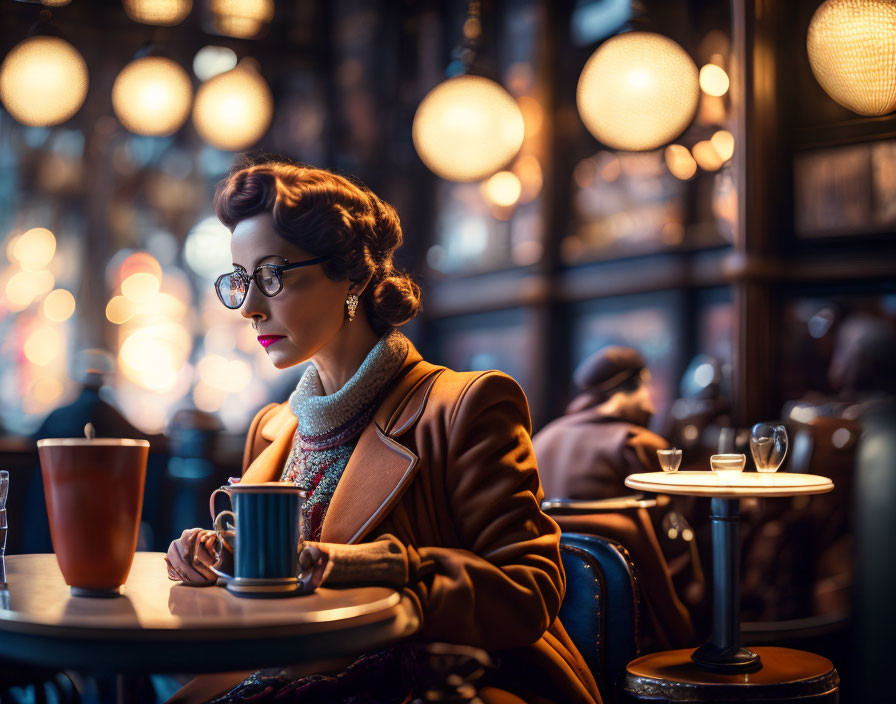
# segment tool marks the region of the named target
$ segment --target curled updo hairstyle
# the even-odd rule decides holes
[[[315,256],[331,256],[321,267],[331,280],[360,282],[371,278],[360,299],[374,330],[381,333],[390,327],[404,324],[416,315],[420,306],[420,289],[410,276],[394,268],[393,253],[402,244],[402,231],[396,211],[364,186],[331,172],[294,163],[286,159],[278,159],[238,168],[218,185],[214,199],[215,212],[222,223],[232,231],[238,222],[265,212],[272,213],[274,230],[283,238]]]

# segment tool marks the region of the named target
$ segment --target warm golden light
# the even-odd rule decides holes
[[[36,380],[30,388],[30,396],[41,405],[48,406],[55,404],[62,396],[64,392],[64,385],[59,379],[44,376]]]
[[[145,272],[139,272],[132,274],[121,283],[121,293],[135,303],[139,303],[154,296],[158,293],[161,281],[152,274]]]
[[[578,110],[587,128],[600,142],[614,149],[640,151],[656,149],[681,134],[694,117],[699,97],[697,68],[690,56],[674,41],[661,35],[638,31],[618,35],[604,42],[587,61],[579,79],[577,93]]]
[[[61,332],[53,327],[48,326],[37,328],[27,337],[23,349],[26,358],[33,364],[40,366],[45,366],[53,362],[63,351],[65,340]]]
[[[126,13],[133,20],[141,23],[164,26],[171,26],[182,22],[189,14],[192,8],[192,0],[123,0],[123,5]]]
[[[217,33],[238,38],[251,38],[260,34],[266,24],[273,20],[274,10],[274,0],[211,0],[211,8],[213,15],[213,28]]]
[[[719,130],[712,135],[710,142],[723,162],[728,161],[734,155],[735,143],[734,136],[729,132],[725,130]]]
[[[133,274],[140,272],[152,274],[156,278],[161,280],[162,276],[162,268],[158,261],[153,256],[146,252],[140,251],[130,254],[121,264],[118,271],[119,278],[117,282],[123,281]]]
[[[696,174],[697,168],[697,164],[688,149],[678,144],[674,144],[666,147],[664,156],[667,167],[672,175],[681,180],[689,180]]]
[[[119,325],[125,323],[133,317],[136,311],[135,303],[125,296],[114,296],[107,304],[105,312],[107,319],[111,322]]]
[[[247,148],[259,140],[267,130],[273,114],[273,98],[266,82],[250,64],[244,61],[232,70],[215,76],[201,85],[197,92],[193,113],[193,121],[197,131],[204,140],[221,150],[236,151]]]
[[[159,393],[166,393],[176,386],[178,372],[191,351],[191,341],[189,332],[181,325],[169,322],[139,328],[127,336],[120,346],[119,357],[122,371],[126,377],[141,387]]]
[[[57,37],[36,36],[24,40],[13,48],[0,65],[0,100],[13,118],[22,124],[32,126],[50,126],[65,122],[77,112],[85,100],[88,87],[88,73],[86,63],[81,55],[71,44]]]
[[[63,322],[73,315],[76,305],[74,297],[67,289],[55,289],[48,294],[43,302],[43,307],[44,315],[50,320],[56,322]]]
[[[513,171],[519,178],[521,185],[521,192],[520,201],[525,203],[534,200],[540,192],[543,184],[543,172],[540,161],[532,154],[519,157],[516,161],[513,167]]]
[[[706,171],[714,171],[720,168],[723,163],[722,159],[711,142],[707,140],[696,143],[692,150],[693,156],[699,166]]]
[[[501,171],[491,177],[482,184],[483,195],[493,204],[502,207],[509,207],[514,205],[519,199],[522,191],[520,179],[513,173],[509,171]]]
[[[492,175],[510,162],[519,150],[523,140],[525,128],[523,117],[517,103],[498,83],[482,77],[465,75],[446,80],[427,94],[419,105],[414,118],[412,134],[415,147],[421,159],[428,168],[443,179],[462,182],[477,181]]]
[[[807,49],[811,68],[816,79],[827,94],[838,103],[859,114],[873,116],[888,114],[896,109],[896,4],[890,0],[827,0],[814,12],[807,34]]]
[[[709,95],[718,97],[724,95],[728,91],[730,84],[729,77],[723,68],[714,64],[706,64],[700,69],[699,76],[699,83],[702,90]]]
[[[22,268],[28,271],[36,271],[46,266],[52,261],[56,248],[56,239],[52,232],[45,228],[32,228],[17,238],[11,252],[13,259],[19,263]]]
[[[192,86],[189,76],[177,63],[167,58],[156,56],[147,56],[133,61],[126,65],[115,79],[112,90],[112,102],[115,113],[126,129],[137,134],[153,136],[164,136],[175,132],[188,118],[192,100]]]
[[[33,300],[53,289],[55,282],[53,275],[49,271],[44,270],[40,271],[21,271],[16,273],[6,282],[6,295],[9,301],[16,307],[20,309],[30,305]]]

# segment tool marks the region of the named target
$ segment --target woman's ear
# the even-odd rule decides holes
[[[372,272],[365,279],[358,281],[353,281],[349,288],[349,293],[356,295],[360,297],[366,289],[372,278]]]

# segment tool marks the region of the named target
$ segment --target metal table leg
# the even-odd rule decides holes
[[[762,667],[760,657],[748,649],[740,647],[739,616],[740,599],[739,578],[740,549],[739,542],[739,499],[711,498],[711,512],[713,569],[713,631],[710,640],[692,653],[692,660],[701,667],[710,671],[733,674],[756,671]]]

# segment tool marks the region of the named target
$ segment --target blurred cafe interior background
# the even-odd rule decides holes
[[[646,360],[655,412],[648,427],[684,452],[683,468],[704,469],[715,451],[745,451],[754,422],[777,419],[788,428],[791,449],[782,470],[831,476],[834,493],[742,505],[742,619],[762,642],[795,642],[831,657],[848,689],[874,678],[862,669],[885,647],[873,606],[895,590],[892,568],[875,557],[895,554],[891,510],[894,481],[892,422],[869,440],[869,418],[896,393],[896,115],[896,9],[879,0],[552,0],[0,0],[0,468],[10,470],[8,552],[51,552],[35,439],[80,435],[87,419],[106,435],[145,437],[152,441],[139,549],[163,551],[184,526],[206,523],[208,491],[240,472],[245,431],[259,407],[288,397],[302,370],[276,371],[242,316],[219,305],[212,282],[230,266],[229,233],[210,208],[215,186],[239,160],[270,152],[357,177],[397,209],[406,239],[398,260],[421,283],[423,310],[406,331],[426,359],[460,370],[500,369],[516,378],[527,393],[535,432],[562,414],[575,393],[573,372],[583,360],[610,344],[636,348]],[[674,577],[699,631],[708,629],[706,590],[690,564]],[[695,501],[687,515],[704,573],[711,571],[706,506]],[[873,50],[855,48],[865,31],[877,37]],[[673,554],[671,531],[658,531]]]

